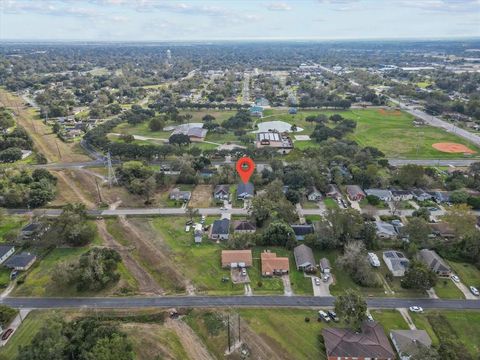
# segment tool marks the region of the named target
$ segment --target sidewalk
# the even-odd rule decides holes
[[[19,313],[13,320],[9,325],[8,327],[5,327],[4,331],[8,329],[12,329],[13,331],[10,335],[7,340],[0,340],[0,347],[3,347],[12,337],[18,328],[25,319],[29,313],[32,309],[20,309]]]

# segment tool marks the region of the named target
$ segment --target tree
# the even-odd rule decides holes
[[[120,139],[126,143],[132,143],[135,139],[135,137],[133,135],[129,134],[122,134],[121,136],[120,134]]]
[[[361,331],[361,325],[366,318],[367,304],[365,300],[362,295],[352,289],[348,289],[341,295],[337,297],[334,304],[337,315],[347,323],[352,328],[357,331]]]
[[[265,230],[261,239],[263,245],[279,246],[283,246],[289,248],[293,247],[296,241],[294,233],[292,228],[288,224],[281,222],[271,222]]]
[[[443,217],[443,220],[449,224],[454,230],[457,237],[461,238],[467,234],[475,230],[476,221],[476,217],[471,211],[470,205],[462,204],[456,204],[448,208],[446,213]]]
[[[361,235],[363,239],[363,241],[367,249],[372,250],[377,249],[378,247],[377,230],[375,224],[372,222],[365,222],[364,226],[363,227]]]
[[[209,114],[206,114],[206,115],[202,117],[202,121],[206,123],[210,123],[214,121],[215,119],[215,117]]]
[[[230,249],[246,249],[251,247],[255,245],[258,240],[256,234],[246,233],[236,233],[232,235],[234,236],[230,236],[227,242],[227,247]]]
[[[380,200],[377,196],[373,195],[367,195],[366,198],[369,204],[375,206],[379,205],[380,204]]]
[[[132,346],[129,341],[125,341],[125,337],[118,334],[113,334],[111,338],[103,338],[99,339],[93,348],[90,355],[90,359],[101,360],[129,360],[134,358],[134,354],[132,350]]]
[[[401,286],[408,289],[416,289],[425,291],[435,286],[437,279],[437,275],[424,264],[418,261],[412,261],[409,266],[409,267],[401,281]]]
[[[188,135],[182,134],[178,133],[180,134],[175,134],[171,135],[169,139],[169,143],[173,145],[178,145],[180,146],[185,145],[189,145],[191,141]]]
[[[151,119],[149,123],[149,129],[153,132],[159,131],[163,130],[164,124],[164,123],[161,118],[157,117],[155,117]]]
[[[363,244],[359,241],[351,241],[344,246],[344,254],[337,258],[337,263],[340,268],[347,273],[348,273],[354,282],[362,286],[369,287],[375,287],[380,285],[375,272],[374,272],[367,259],[366,252]]]
[[[423,167],[418,165],[412,164],[408,164],[399,168],[399,169],[395,177],[395,181],[404,188],[417,187],[421,187],[425,185],[425,171]]]
[[[408,236],[410,242],[417,244],[421,244],[425,243],[428,238],[429,234],[431,233],[431,229],[428,223],[421,217],[412,217],[404,227],[403,226],[402,232]]]
[[[421,218],[428,222],[430,220],[430,216],[431,214],[427,207],[421,207],[420,208],[414,211],[413,210],[412,216],[415,217]]]
[[[14,147],[13,147],[2,151],[0,151],[0,162],[7,163],[12,163],[22,158],[22,153],[21,149]]]
[[[17,314],[18,312],[17,310],[5,305],[0,305],[0,326],[3,328],[10,324],[10,323]]]
[[[438,351],[433,347],[421,346],[420,344],[417,352],[411,356],[410,355],[410,360],[436,360],[440,359]]]
[[[85,204],[69,204],[64,207],[62,212],[58,217],[53,220],[52,225],[46,236],[48,241],[55,243],[63,242],[72,246],[83,246],[92,241],[95,235],[95,230],[94,225],[88,222]]]
[[[285,195],[288,201],[290,201],[293,205],[298,204],[301,200],[301,195],[299,191],[292,189],[288,189]]]

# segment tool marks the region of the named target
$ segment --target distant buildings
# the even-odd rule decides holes
[[[409,360],[413,356],[418,356],[419,352],[424,348],[430,348],[432,344],[431,339],[428,334],[425,330],[392,330],[390,333],[390,337],[395,348],[399,356],[400,360]]]
[[[440,276],[449,277],[451,274],[451,269],[446,263],[435,251],[427,249],[421,249],[419,254],[420,259],[435,273]]]
[[[279,153],[285,154],[291,151],[294,147],[293,142],[287,133],[281,133],[273,131],[267,132],[260,132],[256,134],[256,139],[255,144],[256,148],[269,147],[277,149]]]
[[[201,123],[191,123],[189,124],[185,124],[177,126],[173,131],[171,135],[180,134],[187,135],[189,138],[191,142],[199,142],[204,140],[208,132],[208,130],[203,128],[203,124]]]
[[[294,256],[296,264],[297,270],[306,271],[310,271],[315,268],[315,261],[312,249],[304,244],[302,244],[294,248]]]
[[[182,191],[178,188],[175,188],[170,192],[169,197],[170,200],[181,201],[187,202],[190,200],[191,196],[191,192],[189,191]]]
[[[351,201],[360,201],[364,199],[366,195],[362,189],[357,185],[347,185],[346,187],[346,191],[348,196]]]
[[[310,224],[294,224],[290,226],[293,230],[297,241],[302,241],[304,240],[306,235],[314,233],[314,226]]]

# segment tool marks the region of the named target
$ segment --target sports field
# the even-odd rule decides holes
[[[337,113],[346,118],[357,121],[357,127],[354,133],[348,137],[353,140],[364,146],[372,146],[381,150],[388,158],[419,158],[445,159],[464,158],[463,153],[448,153],[437,150],[431,146],[437,143],[456,143],[464,145],[474,152],[473,157],[480,156],[480,148],[461,138],[442,129],[429,126],[413,126],[414,117],[407,113],[396,110],[373,109],[354,109],[342,111],[320,111],[314,110],[300,111],[295,115],[290,115],[286,111],[272,110],[265,111],[267,118],[261,121],[282,120],[298,126],[304,128],[304,131],[298,134],[311,134],[316,124],[304,121],[307,116],[319,114],[331,115]],[[298,144],[301,149],[311,146],[315,146],[314,142],[302,142]]]

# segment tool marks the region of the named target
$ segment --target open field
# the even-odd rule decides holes
[[[191,200],[190,200],[188,205],[193,208],[203,208],[208,207],[211,205],[212,199],[212,194],[213,190],[211,185],[197,185],[193,190]]]
[[[85,155],[78,142],[72,143],[66,143],[62,141],[54,134],[49,126],[44,124],[40,119],[36,111],[32,108],[25,106],[22,99],[10,93],[2,88],[0,88],[0,104],[13,109],[16,115],[15,119],[17,123],[26,129],[33,140],[37,151],[43,154],[49,162],[61,161],[65,162],[82,161],[88,161],[89,157]]]
[[[18,232],[23,226],[27,224],[28,220],[27,216],[15,215],[3,215],[0,220],[0,243],[5,241],[5,236],[9,234],[14,234]]]
[[[423,329],[427,331],[432,339],[433,343],[438,345],[442,340],[446,333],[451,336],[465,346],[472,356],[477,356],[480,352],[480,342],[477,340],[480,339],[480,311],[448,311],[427,311],[422,314],[413,314],[412,318],[417,328]]]
[[[467,286],[474,286],[480,289],[480,270],[473,265],[468,263],[463,263],[451,261],[448,261],[453,270],[455,274],[459,276],[461,281]]]

